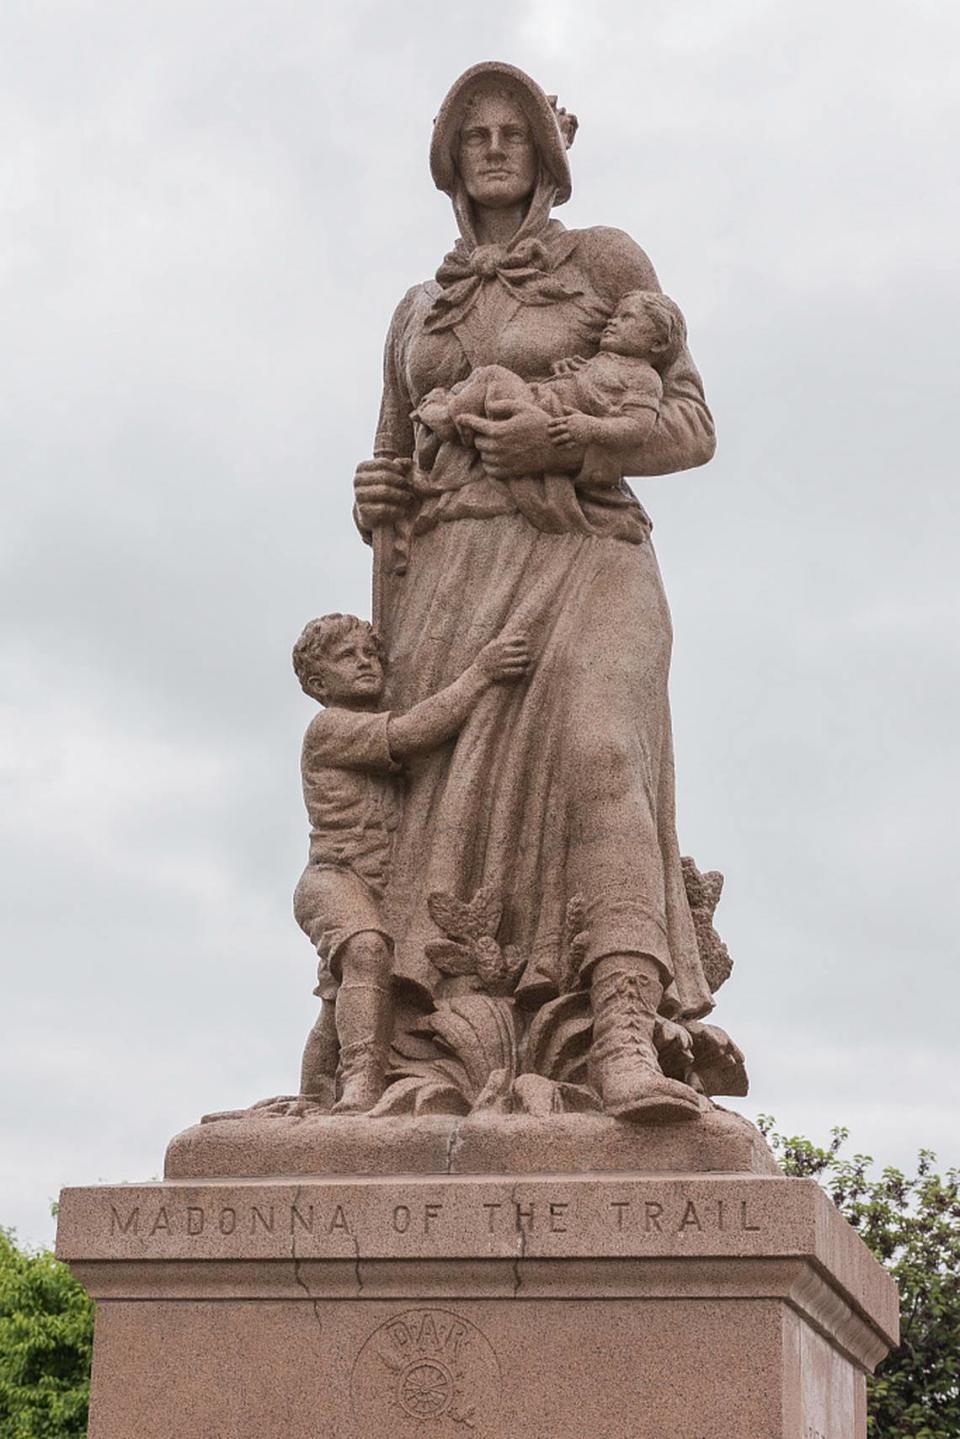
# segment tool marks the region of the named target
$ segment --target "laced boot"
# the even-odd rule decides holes
[[[325,998],[321,1003],[320,1012],[306,1040],[301,1061],[300,1100],[330,1109],[334,1098],[335,1077],[339,1059],[339,1044],[336,1029],[334,1004]]]
[[[641,956],[611,956],[597,963],[590,986],[594,1029],[589,1063],[607,1114],[622,1118],[664,1122],[695,1117],[701,1113],[701,1103],[695,1091],[681,1082],[667,1078],[660,1069],[654,1037],[658,1008],[663,990],[656,963]]]
[[[363,1113],[374,1107],[383,1092],[387,1060],[390,1013],[389,992],[385,987],[371,983],[343,983],[338,993],[336,1003],[336,1018],[341,1047],[339,1073],[341,1096],[333,1108],[333,1113]]]

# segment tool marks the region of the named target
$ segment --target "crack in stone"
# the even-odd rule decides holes
[[[360,1248],[357,1236],[351,1232],[350,1237],[352,1241],[354,1249],[354,1259],[355,1277],[357,1289],[357,1297],[362,1299],[364,1286],[362,1278]]]
[[[457,1149],[460,1141],[460,1129],[463,1122],[463,1117],[457,1117],[453,1125],[448,1139],[446,1155],[446,1173],[452,1173]]]
[[[525,1257],[525,1232],[522,1220],[519,1214],[519,1206],[517,1198],[519,1181],[512,1186],[511,1193],[511,1202],[517,1227],[517,1247],[512,1263],[513,1285],[513,1299],[519,1297],[522,1280],[521,1264]]]
[[[302,1273],[303,1260],[296,1254],[296,1233],[291,1219],[291,1257],[295,1282],[303,1291],[310,1304],[321,1338],[323,1334],[323,1323],[319,1309],[319,1301],[312,1293]],[[298,1208],[303,1186],[297,1186],[291,1208]]]

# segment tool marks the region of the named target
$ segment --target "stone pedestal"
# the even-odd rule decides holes
[[[650,1174],[649,1172],[196,1180],[63,1192],[57,1249],[98,1302],[90,1436],[101,1439],[480,1439],[849,1439],[865,1435],[865,1376],[897,1340],[897,1299],[893,1284],[815,1183],[761,1174]]]

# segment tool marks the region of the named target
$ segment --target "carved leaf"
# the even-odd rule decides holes
[[[411,1078],[448,1082],[461,1093],[467,1102],[472,1098],[471,1087],[464,1068],[454,1057],[439,1052],[434,1042],[429,1058],[408,1060],[398,1065],[392,1065],[389,1071],[390,1082]]]
[[[726,946],[711,927],[710,935],[713,942],[702,946],[702,967],[711,993],[716,992],[729,977],[732,972],[733,964]]]
[[[580,930],[585,928],[587,911],[584,896],[578,893],[570,898],[565,908],[564,933],[564,942],[569,943],[574,935]]]
[[[711,921],[723,890],[724,876],[720,871],[711,871],[701,872],[692,857],[684,856],[681,860],[681,868],[688,900],[692,911],[700,910],[707,921]]]
[[[542,1116],[560,1113],[602,1112],[602,1102],[598,1093],[590,1086],[556,1082],[536,1074],[524,1073],[515,1080],[512,1091],[515,1109],[519,1112]]]
[[[421,1077],[409,1077],[396,1081],[387,1088],[375,1106],[369,1112],[371,1117],[379,1117],[413,1113],[416,1093],[426,1081]]]
[[[697,1021],[690,1021],[687,1026],[692,1040],[694,1071],[706,1094],[745,1097],[750,1089],[743,1053],[722,1028]]]
[[[439,891],[428,894],[428,909],[431,917],[439,929],[450,939],[465,941],[473,936],[473,915],[469,906],[455,897]]]
[[[562,992],[572,990],[576,985],[589,937],[587,926],[587,904],[583,895],[578,893],[568,900],[565,910],[561,949],[563,962],[559,985]]]
[[[518,1067],[516,1022],[513,1007],[509,1001],[482,994],[472,994],[440,1002],[430,1020],[431,1027],[438,1040],[464,1068],[471,1097],[475,1098],[484,1089],[493,1070],[506,1069],[512,1082]]]
[[[442,939],[428,942],[425,946],[425,955],[440,971],[447,974],[462,975],[474,973],[476,969],[475,955],[470,947],[451,939]]]
[[[517,945],[506,945],[502,951],[506,974],[512,978],[518,977],[525,965],[524,958]]]
[[[544,1116],[560,1112],[562,1108],[558,1087],[553,1081],[535,1073],[524,1073],[515,1080],[512,1091],[517,1110],[526,1114]]]
[[[716,992],[732,972],[733,963],[728,950],[713,925],[713,916],[723,888],[723,875],[718,871],[700,872],[694,860],[686,855],[680,860],[686,894],[694,926],[700,959],[706,980],[711,992]]]
[[[591,1087],[584,1085],[568,1083],[561,1083],[556,1086],[563,1112],[602,1112],[603,1107],[600,1095]]]
[[[444,934],[452,939],[462,941],[477,940],[483,937],[495,937],[501,920],[502,904],[492,885],[480,887],[470,902],[464,902],[451,895],[438,891],[432,892],[428,897],[428,907],[431,917]]]
[[[474,1102],[471,1112],[482,1111],[508,1112],[510,1108],[510,1079],[507,1069],[497,1069],[491,1073],[487,1082]]]
[[[492,885],[485,885],[477,891],[469,907],[472,915],[472,921],[476,928],[471,931],[471,937],[478,939],[485,936],[495,937],[498,931],[502,915],[502,904],[498,895]]]
[[[581,1082],[586,1076],[586,1059],[592,1028],[592,1016],[588,997],[583,991],[575,990],[558,998],[543,1006],[536,1015],[529,1029],[523,1071],[536,1073],[559,1082]]]
[[[660,1019],[657,1023],[654,1037],[662,1070],[669,1077],[687,1082],[693,1065],[693,1040],[687,1028],[672,1021]]]
[[[462,1114],[469,1112],[469,1105],[459,1090],[455,1086],[438,1082],[424,1084],[415,1096],[414,1115],[439,1115]]]
[[[402,1115],[445,1114],[465,1114],[469,1112],[469,1104],[454,1085],[424,1077],[412,1077],[398,1080],[387,1089],[377,1104],[369,1113],[374,1118]]]
[[[422,1021],[402,1027],[398,1025],[392,1041],[390,1055],[390,1069],[402,1069],[409,1061],[428,1060],[437,1053],[431,1031],[422,1027]]]
[[[489,995],[506,996],[511,993],[524,967],[525,962],[515,946],[509,946],[503,952],[495,939],[485,935],[472,942],[473,970],[479,982],[477,987],[482,987]]]
[[[494,939],[484,936],[475,942],[474,951],[476,958],[476,972],[485,987],[492,991],[504,977],[505,973],[504,959],[499,946]]]
[[[711,918],[719,902],[724,884],[724,875],[718,871],[707,871],[702,874],[702,879],[706,904],[710,907]]]

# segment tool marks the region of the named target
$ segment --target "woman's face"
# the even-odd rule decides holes
[[[538,158],[529,127],[521,109],[507,98],[493,94],[481,95],[472,100],[466,111],[460,135],[459,170],[468,195],[481,206],[499,210],[517,204],[532,195],[537,176]]]

